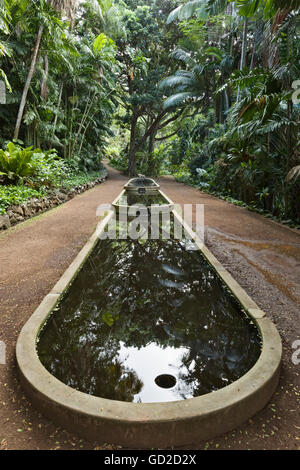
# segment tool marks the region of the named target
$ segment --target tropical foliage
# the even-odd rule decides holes
[[[109,127],[112,114],[114,110],[115,74],[116,65],[114,43],[105,33],[105,26],[100,7],[97,2],[84,2],[77,5],[76,1],[71,2],[18,0],[7,0],[4,4],[6,8],[6,17],[1,9],[0,33],[1,67],[11,87],[7,92],[6,106],[0,107],[0,143],[13,139],[21,139],[25,145],[46,149],[55,148],[64,159],[76,158],[84,169],[96,168],[104,148],[104,138],[110,131]]]
[[[173,166],[173,170],[181,172],[180,178],[189,181],[203,189],[241,201],[261,211],[267,211],[280,218],[295,220],[300,220],[299,141],[299,104],[293,99],[295,84],[300,77],[299,20],[300,2],[239,0],[235,2],[204,0],[188,2],[179,6],[170,13],[167,22],[176,22],[185,35],[171,55],[181,66],[176,72],[161,81],[160,88],[168,95],[164,102],[164,109],[193,109],[196,117],[193,125],[189,122],[171,145],[170,160],[170,172],[174,161],[174,149],[184,139],[185,153],[176,163],[180,168]],[[182,174],[183,166],[187,170]]]
[[[36,190],[56,184],[63,174],[71,177],[99,171],[101,158],[107,156],[114,165],[131,175],[141,172],[153,175],[164,173],[174,174],[204,190],[235,199],[280,218],[296,221],[300,219],[299,95],[300,81],[299,18],[300,0],[150,0],[62,0],[0,0],[0,79],[6,90],[6,104],[0,104],[0,184],[5,185],[25,185]]]

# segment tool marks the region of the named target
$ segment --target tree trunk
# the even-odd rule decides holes
[[[253,70],[254,66],[254,60],[255,54],[256,44],[254,41],[253,46],[253,48],[251,57],[250,70]]]
[[[49,69],[49,65],[48,58],[47,54],[45,54],[44,59],[44,77],[42,81],[41,90],[41,97],[46,100],[48,97],[48,88],[47,84]]]
[[[55,134],[59,111],[62,97],[63,87],[63,80],[60,85],[59,92],[59,94],[57,108],[53,125],[53,129],[52,138],[54,138]]]
[[[246,62],[247,46],[247,42],[248,26],[249,20],[246,16],[244,23],[243,33],[242,46],[241,56],[240,69],[241,70],[247,65]]]
[[[28,92],[34,72],[35,67],[41,39],[43,32],[44,27],[40,26],[37,37],[32,58],[30,67],[24,88],[19,108],[15,129],[14,134],[14,139],[18,139],[19,135],[20,128],[22,120]]]
[[[246,17],[244,21],[243,33],[242,44],[241,58],[240,65],[240,70],[241,72],[246,65],[247,44],[247,40],[248,28],[249,19]],[[237,99],[238,102],[240,95],[240,88],[238,88]]]
[[[223,122],[223,96],[221,93],[219,96],[219,123],[222,124]]]
[[[154,150],[154,144],[156,132],[156,128],[154,132],[150,134],[149,138],[148,149],[149,154],[152,154]]]
[[[154,169],[153,166],[153,156],[155,140],[155,136],[157,132],[157,129],[155,129],[154,132],[151,133],[149,137],[148,148],[148,153],[147,172],[150,177]]]
[[[227,89],[224,90],[225,107],[226,113],[229,110],[230,106],[230,104],[229,93]]]
[[[291,165],[293,155],[292,136],[292,130],[290,125],[288,126],[287,127],[286,133],[287,141],[287,155],[286,168],[287,172],[291,169],[292,163]],[[287,117],[289,122],[293,121],[292,120],[293,114],[293,104],[292,100],[288,100],[287,105]]]
[[[137,122],[138,118],[136,114],[134,113],[132,114],[130,140],[129,151],[128,159],[129,157],[128,166],[128,172],[129,176],[135,176],[136,174],[136,140]]]
[[[80,137],[83,130],[86,122],[89,116],[89,114],[95,101],[96,95],[96,91],[95,91],[92,98],[90,100],[90,93],[89,95],[83,115],[74,140],[73,143],[71,150],[71,154],[73,155],[76,149],[76,147],[79,142]]]
[[[214,81],[213,90],[213,99],[214,117],[213,126],[215,127],[217,123],[218,119],[218,111],[217,96],[215,92],[216,90],[216,86]]]
[[[153,134],[155,139],[156,133],[160,130],[165,127],[170,123],[174,121],[182,114],[183,110],[178,113],[165,121],[161,122],[167,113],[168,112],[164,110],[159,113],[145,132],[142,138],[136,143],[136,134],[138,117],[142,115],[137,112],[132,114],[131,125],[131,130],[129,150],[129,157],[128,172],[130,176],[136,175],[136,154],[137,150],[143,146],[146,142],[149,137]]]
[[[220,95],[217,95],[215,92],[214,94],[215,98],[214,99],[214,112],[215,116],[214,121],[214,125],[220,123],[220,112],[221,106],[220,99]]]
[[[129,151],[129,155],[128,172],[129,176],[133,177],[134,176],[136,175],[136,149],[135,147],[131,147]]]
[[[286,129],[287,152],[286,163],[286,175],[290,169],[292,165],[291,164],[293,152],[292,141],[292,137],[291,126],[288,125]],[[289,186],[285,185],[284,199],[284,203],[285,209],[284,207],[285,216],[287,217],[289,213],[290,200],[288,187]],[[287,117],[289,122],[291,122],[292,118],[293,108],[293,104],[292,100],[288,100],[287,105]]]

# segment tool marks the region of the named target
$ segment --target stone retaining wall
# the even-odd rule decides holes
[[[76,195],[92,188],[96,185],[101,183],[107,179],[107,175],[103,175],[95,180],[82,185],[77,186],[71,189],[56,189],[43,198],[31,198],[25,203],[18,205],[12,205],[7,208],[6,214],[0,215],[0,230],[4,230],[14,225],[44,212],[63,203],[64,203],[71,199]]]

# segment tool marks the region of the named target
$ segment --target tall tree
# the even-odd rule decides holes
[[[40,24],[38,26],[38,30],[29,68],[20,103],[15,127],[14,134],[14,139],[18,139],[22,120],[26,103],[27,96],[30,86],[35,69],[43,33],[45,28],[51,31],[53,26],[59,26],[58,21],[54,14],[54,9],[60,13],[65,12],[69,17],[73,18],[73,14],[77,1],[75,0],[39,0],[39,4],[36,6],[35,2],[28,1],[28,9],[33,10],[38,9],[37,16],[40,20]]]
[[[178,114],[170,115],[171,121],[167,118],[168,110],[163,109],[163,94],[157,85],[165,73],[172,64],[169,54],[174,46],[174,42],[180,37],[180,33],[172,26],[166,26],[166,20],[168,13],[174,4],[172,0],[167,1],[155,0],[146,5],[142,0],[131,0],[126,2],[126,7],[123,11],[123,22],[126,29],[126,37],[117,41],[118,47],[118,57],[121,64],[120,81],[122,105],[126,111],[125,121],[129,124],[130,134],[128,149],[128,173],[133,176],[136,172],[136,156],[138,151],[148,144],[148,149],[152,154],[156,134],[170,123],[177,119]]]

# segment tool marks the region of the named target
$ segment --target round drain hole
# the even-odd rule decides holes
[[[167,374],[161,374],[155,378],[155,382],[159,387],[167,389],[170,388],[174,387],[176,384],[176,379],[173,375]]]

